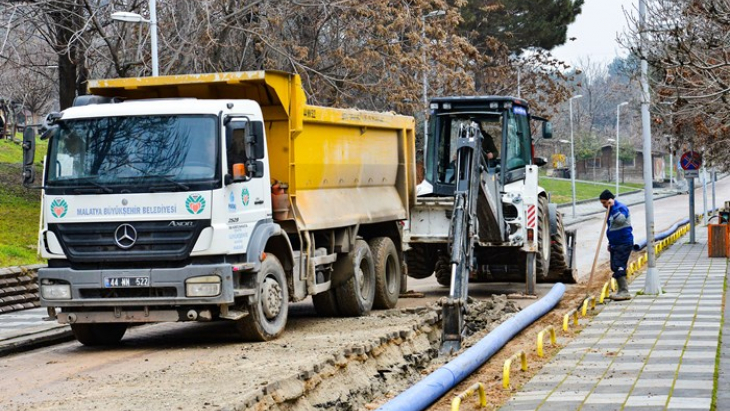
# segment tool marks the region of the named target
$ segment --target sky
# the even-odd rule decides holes
[[[616,41],[618,34],[624,32],[627,28],[627,20],[623,9],[634,15],[638,15],[638,0],[586,0],[582,8],[582,13],[577,16],[575,22],[568,27],[567,38],[576,37],[574,41],[569,40],[566,44],[555,49],[551,52],[553,56],[573,66],[580,65],[581,60],[586,63],[588,58],[592,62],[609,63],[617,56],[625,57],[627,53]]]

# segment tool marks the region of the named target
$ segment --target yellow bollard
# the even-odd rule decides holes
[[[462,401],[474,394],[475,390],[479,395],[480,407],[486,407],[487,405],[486,393],[485,392],[483,383],[476,383],[470,387],[465,391],[461,393],[452,401],[451,410],[454,411],[459,411],[460,407]]]
[[[554,345],[556,344],[556,334],[553,326],[549,326],[544,329],[538,333],[537,340],[537,353],[539,357],[544,357],[543,346],[543,338],[545,332],[549,332],[550,336],[551,344]]]
[[[615,278],[611,278],[610,283],[611,281],[611,290],[615,292],[617,291],[617,282]]]
[[[587,309],[590,301],[592,310],[593,312],[595,309],[596,303],[595,298],[594,296],[590,296],[585,299],[584,300],[582,306],[582,316],[585,317],[587,313]]]
[[[569,320],[572,315],[573,317],[573,321],[576,326],[578,325],[578,313],[576,309],[573,309],[566,313],[563,320],[563,329],[564,331],[568,331]]]
[[[609,295],[609,290],[608,292],[610,285],[610,281],[607,281],[602,288],[601,294],[599,299],[599,303],[603,304],[606,297],[607,298]]]
[[[505,362],[503,369],[503,388],[508,389],[510,386],[510,373],[511,365],[512,361],[518,357],[521,357],[522,371],[527,371],[527,359],[526,355],[523,351],[519,351],[507,360]]]
[[[636,262],[631,262],[629,266],[630,271],[631,269],[632,274],[636,272],[637,271],[637,267]]]

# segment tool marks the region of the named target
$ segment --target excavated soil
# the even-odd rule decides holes
[[[376,312],[366,317],[352,318],[316,318],[311,305],[292,309],[294,314],[283,336],[273,342],[254,344],[237,342],[229,324],[162,324],[132,328],[118,348],[89,348],[74,342],[0,359],[0,410],[91,410],[102,409],[125,410],[154,409],[181,410],[358,410],[372,408],[376,399],[395,395],[420,379],[429,368],[444,361],[436,356],[440,338],[440,309],[436,304],[427,306]],[[475,330],[494,327],[518,308],[502,296],[476,302],[470,306],[471,327]]]

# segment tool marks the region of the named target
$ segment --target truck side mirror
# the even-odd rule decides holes
[[[23,178],[23,185],[28,189],[35,179],[35,170],[33,165],[35,152],[36,143],[35,139],[36,137],[34,129],[32,127],[26,126],[23,133],[23,142],[22,146],[23,150],[23,170],[22,174]]]
[[[553,135],[553,132],[552,123],[548,121],[547,121],[543,123],[542,132],[542,137],[545,139],[552,139]]]
[[[52,112],[47,115],[42,124],[40,128],[41,135],[41,139],[45,140],[52,136],[57,128],[57,122],[62,116],[62,114],[58,112]]]
[[[253,158],[257,160],[263,159],[265,155],[264,132],[263,123],[258,121],[252,121],[248,123],[248,127],[246,139],[246,143],[252,145],[252,150]]]
[[[547,159],[543,157],[534,157],[533,160],[533,164],[539,167],[541,167],[547,164]]]

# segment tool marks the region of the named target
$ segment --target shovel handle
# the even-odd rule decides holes
[[[612,206],[609,205],[606,210],[603,220],[602,228],[600,232],[599,239],[596,249],[592,266],[589,278],[587,285],[587,288],[590,289],[592,285],[598,257],[599,255],[605,230],[607,225],[607,220]]]

